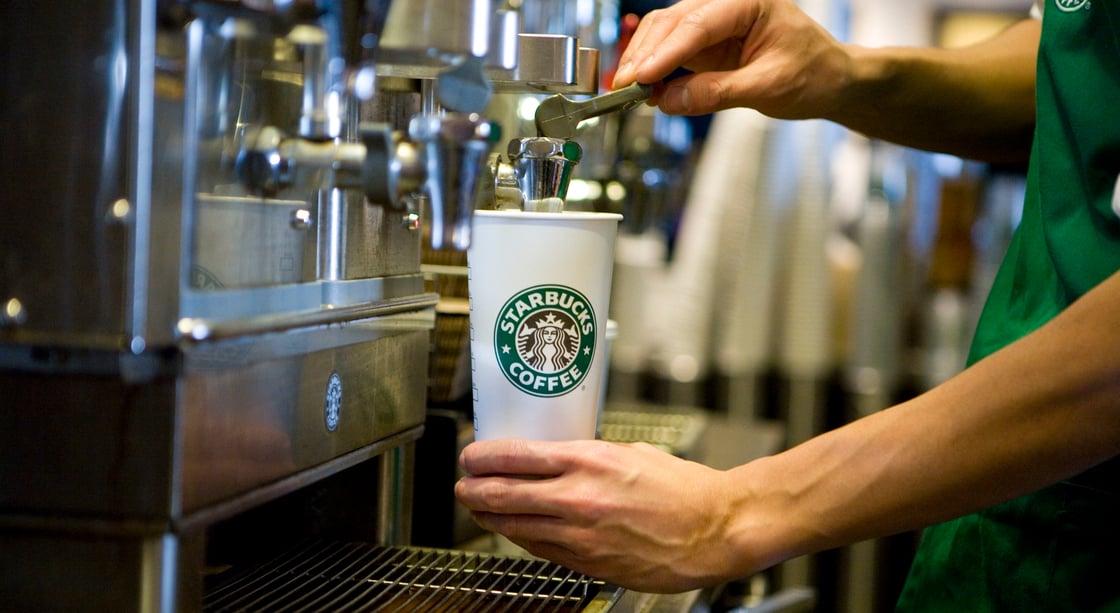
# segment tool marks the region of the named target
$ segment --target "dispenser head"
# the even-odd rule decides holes
[[[545,212],[558,212],[562,210],[574,167],[582,157],[582,150],[578,143],[565,139],[542,137],[531,137],[511,140],[508,149],[508,155],[523,196],[523,208],[528,211]]]

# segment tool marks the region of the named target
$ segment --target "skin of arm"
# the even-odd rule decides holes
[[[543,442],[512,440],[473,442],[459,460],[468,475],[456,484],[456,494],[483,527],[503,533],[530,552],[591,575],[633,589],[652,592],[677,592],[748,575],[791,557],[924,526],[978,510],[1059,481],[1115,456],[1120,450],[1120,366],[1114,355],[1120,340],[1120,273],[1116,273],[1043,327],[981,361],[927,393],[817,437],[783,452],[723,472],[677,458],[646,445],[622,445],[599,441]]]
[[[987,41],[957,49],[902,47],[869,48],[840,43],[789,0],[685,0],[648,14],[641,22],[622,56],[614,81],[615,88],[634,82],[658,83],[680,67],[693,72],[661,85],[650,100],[668,114],[695,115],[735,107],[751,107],[778,119],[822,118],[835,121],[865,135],[923,149],[990,161],[1022,161],[1027,158],[1033,133],[1035,65],[1041,26],[1039,20],[1025,19]]]

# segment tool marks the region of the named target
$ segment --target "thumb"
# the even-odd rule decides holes
[[[736,106],[735,102],[730,99],[730,80],[735,73],[729,72],[709,72],[690,75],[675,79],[668,84],[657,100],[658,107],[665,113],[675,115],[701,115]]]

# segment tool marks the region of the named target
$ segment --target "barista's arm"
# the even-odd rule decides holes
[[[1024,494],[1078,473],[1120,453],[1120,363],[1114,351],[1120,344],[1120,276],[1118,272],[1038,331],[992,355],[938,387],[914,399],[826,433],[785,452],[723,472],[681,460],[643,445],[627,446],[595,441],[556,442],[488,441],[468,445],[460,460],[468,475],[456,485],[456,493],[484,527],[504,533],[531,552],[620,585],[647,591],[678,591],[743,576],[798,555],[937,523]],[[530,481],[516,477],[528,475],[544,476]]]
[[[946,49],[918,48],[870,48],[848,47],[852,60],[853,76],[825,117],[868,135],[909,146],[990,161],[1025,161],[1029,155],[1035,120],[1035,68],[1041,25],[1039,20],[1028,19],[1017,23],[990,40],[966,48]]]
[[[778,558],[928,525],[996,504],[1077,474],[1120,453],[1120,364],[1115,349],[1120,340],[1120,273],[1116,273],[1039,330],[984,359],[942,385],[910,401],[852,423],[781,454],[732,470],[727,477],[742,494],[733,504],[740,522],[733,528],[734,551],[779,553]]]
[[[1035,65],[1041,22],[1032,18],[1012,26],[989,41],[960,49],[908,48],[869,48],[840,43],[789,0],[683,0],[667,8],[652,12],[643,19],[620,61],[614,84],[621,87],[633,81],[656,84],[681,66],[695,73],[669,81],[651,100],[671,114],[701,114],[742,105],[779,118],[826,118],[871,136],[915,147],[993,161],[1026,160],[1033,130]]]

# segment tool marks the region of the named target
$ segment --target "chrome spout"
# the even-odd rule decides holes
[[[481,183],[480,179],[485,175],[491,148],[500,136],[500,130],[497,125],[476,114],[421,115],[413,118],[409,127],[409,138],[423,144],[427,174],[425,186],[430,203],[431,245],[433,249],[446,249],[466,250],[470,245],[472,216]]]
[[[542,137],[531,137],[511,140],[508,147],[508,154],[513,171],[523,196],[523,209],[527,211],[544,212],[562,212],[574,168],[583,155],[579,144],[570,140]]]
[[[463,115],[419,115],[411,121],[409,139],[383,125],[369,124],[361,128],[363,143],[322,142],[285,136],[280,130],[270,127],[249,131],[236,162],[237,175],[245,188],[254,193],[273,195],[293,185],[313,186],[323,189],[361,189],[372,203],[394,209],[406,207],[413,195],[426,194],[430,203],[431,245],[433,249],[468,249],[470,242],[471,218],[483,176],[489,176],[487,164],[492,145],[500,136],[500,127],[475,114]]]
[[[304,66],[303,75],[303,98],[299,129],[299,135],[304,138],[316,140],[325,140],[337,137],[340,131],[341,121],[337,112],[332,112],[328,99],[332,94],[337,95],[335,91],[335,77],[331,72],[331,54],[328,46],[329,40],[326,31],[319,27],[301,24],[294,27],[288,37],[291,42],[302,49]]]

